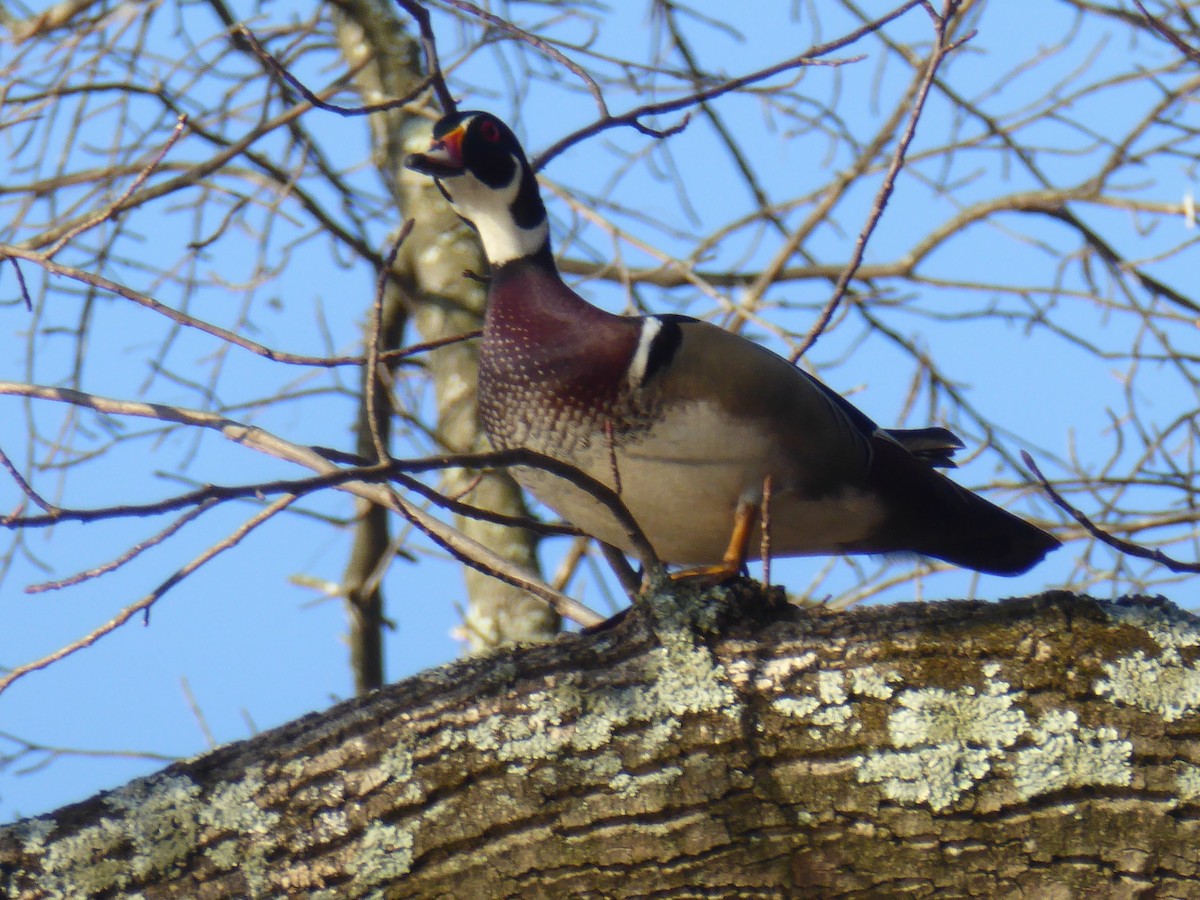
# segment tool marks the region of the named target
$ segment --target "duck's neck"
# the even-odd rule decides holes
[[[495,334],[499,331],[511,334],[527,330],[545,340],[560,340],[566,335],[586,333],[591,330],[608,328],[619,318],[590,304],[568,287],[560,278],[548,239],[534,252],[492,267],[485,330]]]
[[[507,277],[511,272],[519,270],[528,272],[532,271],[541,274],[549,275],[555,278],[560,278],[548,236],[533,252],[529,252],[504,260],[499,260],[488,253],[487,257],[490,265],[492,279]]]
[[[548,258],[550,266],[554,265],[549,246],[549,232],[548,223],[545,218],[531,228],[523,228],[511,220],[494,221],[482,216],[474,221],[486,256],[493,269],[521,260],[544,256]]]
[[[526,165],[516,165],[514,176],[507,185],[495,188],[471,176],[446,181],[445,188],[452,205],[472,224],[478,233],[485,253],[493,269],[515,261],[549,252],[549,221],[538,188],[536,178]]]

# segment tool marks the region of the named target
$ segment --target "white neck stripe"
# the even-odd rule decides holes
[[[636,348],[630,363],[627,375],[627,380],[631,388],[635,389],[640,387],[645,376],[650,354],[655,340],[663,327],[663,323],[658,317],[652,316],[644,319]]]
[[[441,181],[456,211],[474,225],[479,234],[486,255],[490,263],[495,266],[534,254],[546,243],[549,233],[548,223],[544,218],[535,226],[527,229],[519,226],[513,217],[512,206],[519,194],[524,170],[514,157],[514,175],[508,184],[500,188],[494,188],[484,184],[468,171],[462,175]]]

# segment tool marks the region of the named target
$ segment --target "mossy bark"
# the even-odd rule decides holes
[[[1064,593],[994,603],[949,602],[868,608],[843,613],[787,607],[743,583],[724,590],[655,592],[618,623],[591,635],[563,635],[550,644],[505,648],[417,676],[62,810],[0,830],[0,887],[13,897],[118,896],[213,898],[258,896],[385,897],[885,896],[1200,897],[1200,622],[1161,600],[1106,603]]]

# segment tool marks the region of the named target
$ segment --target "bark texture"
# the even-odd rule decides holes
[[[397,258],[388,303],[401,303],[425,341],[447,339],[479,329],[482,322],[486,294],[482,285],[464,276],[468,271],[484,275],[488,268],[474,233],[455,216],[427,176],[416,176],[402,167],[406,154],[429,148],[431,122],[402,108],[370,116],[375,162],[384,183],[404,215],[416,223]],[[356,67],[355,83],[366,104],[408,94],[424,74],[418,43],[406,30],[391,4],[382,0],[340,0],[335,16],[341,49],[350,64]],[[543,603],[521,590],[464,567],[468,600],[462,635],[474,651],[491,647],[507,641],[547,640],[560,630],[560,618]],[[437,412],[437,439],[443,449],[454,453],[485,449],[476,414],[477,351],[474,341],[442,347],[426,356]],[[528,515],[520,489],[506,472],[475,473],[457,469],[447,473],[442,490],[474,505],[511,516]],[[460,516],[455,527],[509,560],[539,573],[534,534]],[[355,543],[363,563],[347,573],[347,585],[357,584],[353,572],[372,573],[378,565],[379,540],[361,529]],[[378,528],[386,529],[386,515]]]
[[[0,829],[0,890],[13,897],[539,897],[769,896],[788,897],[1200,897],[1200,622],[1162,600],[1132,599],[1110,604],[1061,592],[998,603],[909,604],[839,613],[774,604],[749,583],[722,589],[653,592],[622,620],[593,635],[563,635],[550,644],[506,648],[439,668],[53,813]]]

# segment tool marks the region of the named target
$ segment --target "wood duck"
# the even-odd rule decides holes
[[[953,466],[950,455],[963,444],[946,429],[884,430],[840,395],[779,356],[715,325],[680,315],[633,317],[610,314],[586,302],[561,280],[551,251],[548,219],[534,174],[513,131],[489,113],[470,111],[447,115],[435,125],[431,150],[408,156],[407,167],[432,177],[455,211],[477,230],[491,268],[479,363],[479,407],[483,425],[497,448],[527,448],[571,464],[617,492],[661,559],[718,578],[735,574],[758,553],[765,485],[771,555],[916,553],[987,573],[1013,576],[1029,569],[1060,544],[1056,538],[950,481],[932,466]],[[539,500],[586,533],[629,552],[625,531],[604,506],[579,487],[546,472],[521,467],[513,473]]]

